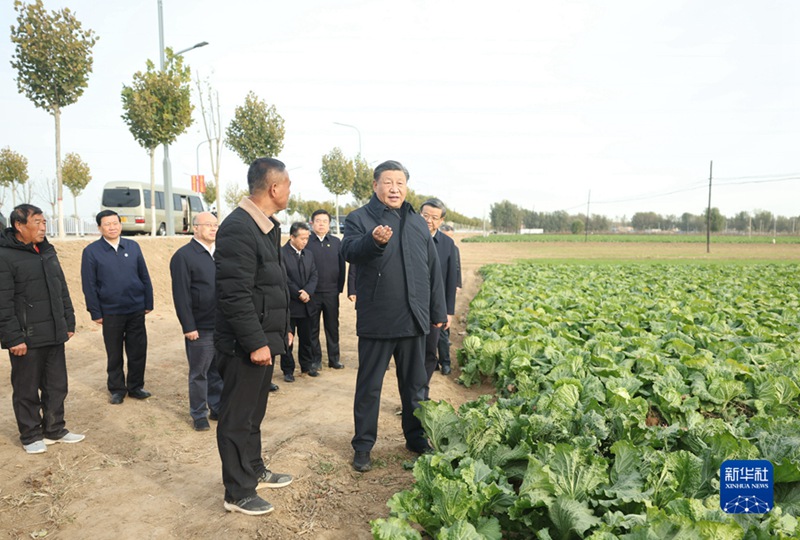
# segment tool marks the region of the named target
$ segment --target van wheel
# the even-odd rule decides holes
[[[161,223],[159,227],[157,232],[157,236],[166,236],[166,228],[165,223]]]

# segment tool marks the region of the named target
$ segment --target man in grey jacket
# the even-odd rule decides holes
[[[406,201],[408,172],[398,161],[386,161],[374,170],[373,195],[369,203],[348,215],[341,250],[349,263],[359,265],[355,283],[359,361],[354,407],[355,435],[352,440],[354,453],[353,468],[361,473],[371,469],[370,452],[376,441],[382,383],[390,359],[394,356],[402,405],[402,426],[408,450],[420,454],[430,450],[420,422],[413,414],[423,398],[427,378],[424,364],[425,338],[432,326],[439,327],[447,321],[442,275],[434,242],[425,222]]]

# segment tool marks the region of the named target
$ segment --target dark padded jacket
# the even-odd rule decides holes
[[[38,245],[38,254],[32,244],[24,244],[17,240],[13,229],[7,228],[0,236],[0,344],[6,349],[25,343],[30,349],[62,344],[68,340],[68,332],[75,331],[75,315],[65,278],[54,248],[46,239]]]
[[[345,224],[342,251],[348,263],[358,266],[355,286],[356,290],[357,336],[378,339],[390,339],[428,334],[431,324],[447,322],[447,317],[442,272],[433,240],[425,222],[407,202],[398,210],[389,209],[374,194],[369,202],[349,215]],[[377,225],[390,225],[394,234],[386,245],[379,246],[372,237],[372,232]]]
[[[272,356],[284,354],[288,346],[289,312],[289,299],[285,271],[281,263],[280,246],[280,224],[273,218],[268,218],[248,199],[243,199],[239,206],[224,219],[217,234],[215,246],[217,308],[215,332],[215,348],[223,354],[249,358],[251,352],[268,345]]]

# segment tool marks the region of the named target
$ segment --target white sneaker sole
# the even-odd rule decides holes
[[[287,482],[278,484],[261,482],[257,485],[257,490],[262,489],[268,488],[277,489],[285,487],[292,483],[293,479],[291,479]]]
[[[47,448],[45,447],[43,448],[38,449],[34,450],[31,450],[25,449],[26,453],[30,455],[41,454],[47,452]]]
[[[253,511],[242,508],[232,503],[225,501],[224,506],[225,510],[229,512],[237,512],[253,516],[264,515],[270,513],[274,510],[274,506],[270,506],[267,510],[261,511]]]
[[[72,444],[79,443],[85,439],[85,435],[77,435],[81,438],[70,440],[65,440],[65,438],[58,439],[54,440],[46,438],[43,439],[45,445],[51,445],[59,443]]]

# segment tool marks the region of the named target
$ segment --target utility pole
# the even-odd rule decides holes
[[[708,204],[707,211],[707,253],[710,253],[710,240],[711,218],[711,191],[712,187],[713,165],[713,159],[710,163],[709,182]]]
[[[590,206],[591,190],[589,190],[587,202],[587,207],[585,223],[585,242],[588,242],[589,220],[590,210]]]

